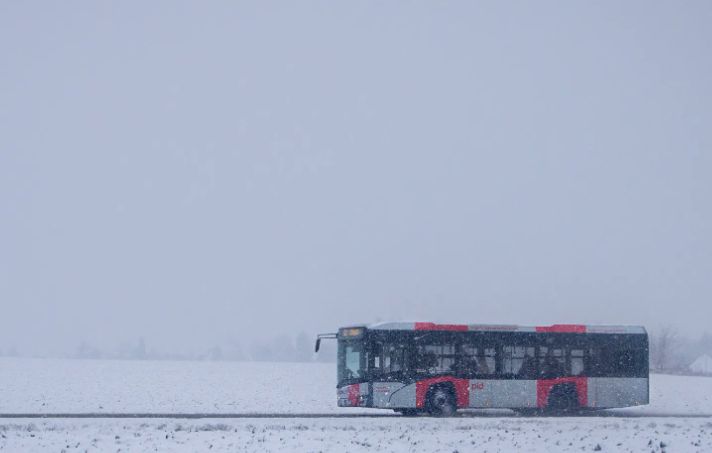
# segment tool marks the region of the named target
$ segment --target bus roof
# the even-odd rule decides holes
[[[408,330],[431,331],[470,331],[493,332],[513,332],[566,333],[588,333],[611,334],[647,334],[645,328],[641,326],[609,325],[556,324],[547,326],[489,325],[491,324],[441,324],[430,322],[382,322],[379,323],[361,326],[371,330]]]

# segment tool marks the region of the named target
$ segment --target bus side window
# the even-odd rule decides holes
[[[483,348],[478,348],[476,358],[478,366],[478,374],[483,375],[489,375],[495,373],[496,365],[496,352],[495,348],[490,348],[487,347]]]
[[[612,359],[611,368],[619,370],[621,374],[626,376],[633,375],[635,370],[633,354],[631,350],[617,350],[612,355]]]
[[[455,372],[462,376],[469,377],[474,377],[477,372],[477,362],[475,358],[477,352],[477,348],[471,344],[465,343],[459,347],[459,354],[455,362]]]
[[[467,344],[462,344],[460,352],[463,363],[465,368],[464,373],[471,376],[480,376],[478,377],[488,376],[496,372],[496,349],[493,347],[484,347],[480,344]]]
[[[549,378],[562,377],[565,373],[563,349],[543,346],[539,348],[538,366],[540,377]]]
[[[400,345],[396,344],[392,344],[389,349],[390,363],[390,371],[395,372],[404,371],[404,348]]]
[[[584,351],[581,349],[570,349],[571,376],[575,376],[582,375],[584,371]]]
[[[605,372],[602,369],[602,363],[600,355],[600,350],[597,348],[589,348],[585,357],[584,358],[584,368],[588,377],[592,377],[605,376]]]
[[[435,344],[428,344],[424,345],[419,345],[415,368],[421,373],[436,373],[440,371],[442,358],[442,346]]]
[[[403,356],[404,350],[402,345],[396,344],[384,344],[382,347],[383,350],[381,363],[381,367],[384,373],[389,373],[402,371],[404,358]]]
[[[383,347],[381,343],[374,343],[372,347],[371,353],[369,355],[369,366],[374,372],[378,373],[382,372],[381,368],[381,364],[382,360],[381,361],[382,351]]]
[[[505,375],[516,375],[520,373],[525,356],[525,348],[521,346],[504,346],[502,349],[502,373]]]
[[[525,347],[525,354],[522,361],[522,364],[518,372],[518,377],[528,379],[536,379],[537,369],[537,365],[535,357],[535,347]]]

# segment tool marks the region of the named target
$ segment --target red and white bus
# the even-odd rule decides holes
[[[461,408],[507,408],[521,411],[598,409],[626,407],[647,404],[649,400],[648,336],[644,327],[622,326],[558,325],[534,327],[503,325],[458,325],[423,322],[385,323],[340,328],[337,334],[321,334],[317,340],[316,351],[322,338],[336,338],[338,342],[337,367],[337,397],[339,406],[391,409],[406,415],[414,415],[422,412],[446,417]]]

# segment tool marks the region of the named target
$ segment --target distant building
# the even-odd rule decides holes
[[[712,374],[712,357],[706,354],[703,354],[694,361],[689,367],[690,370],[696,373],[705,374]]]

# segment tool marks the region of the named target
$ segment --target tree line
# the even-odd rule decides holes
[[[74,350],[61,356],[66,358],[87,359],[144,360],[188,360],[233,361],[288,362],[332,362],[336,360],[336,347],[335,342],[324,342],[318,355],[314,353],[314,347],[315,335],[310,335],[305,332],[301,332],[295,335],[279,335],[267,340],[256,340],[251,342],[246,346],[237,341],[233,341],[213,346],[198,352],[178,352],[164,351],[151,346],[144,337],[130,342],[125,342],[112,349],[98,347],[85,340],[81,341]],[[0,349],[0,356],[13,357],[29,356],[20,352],[15,348],[9,348],[4,350]]]
[[[681,334],[679,330],[668,324],[649,331],[650,359],[650,371],[677,373],[688,373],[690,365],[701,355],[706,354],[712,357],[712,334],[706,332],[698,338],[691,338]]]

